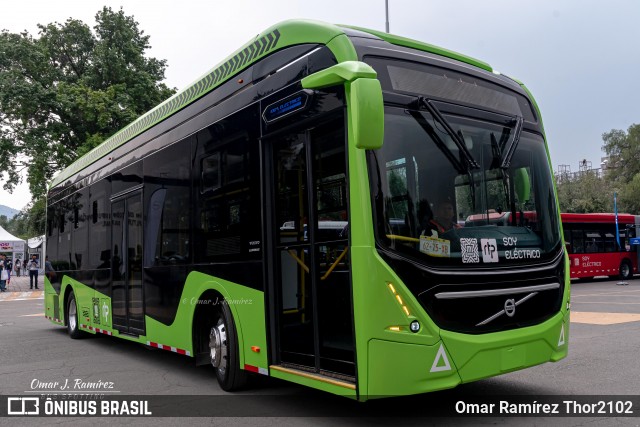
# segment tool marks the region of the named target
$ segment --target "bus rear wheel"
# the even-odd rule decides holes
[[[630,262],[627,260],[623,260],[620,265],[619,270],[619,276],[621,280],[627,280],[631,278],[632,274],[632,268]]]
[[[235,325],[231,311],[226,303],[222,303],[220,308],[216,313],[216,318],[209,332],[209,349],[212,367],[215,369],[216,376],[221,388],[226,391],[232,391],[240,389],[246,384],[246,373],[240,369],[239,347]]]
[[[74,294],[72,290],[67,300],[66,315],[67,330],[70,338],[75,339],[81,338],[83,335],[82,331],[79,328],[78,313],[77,306]]]

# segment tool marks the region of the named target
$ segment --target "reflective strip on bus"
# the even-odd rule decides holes
[[[170,346],[161,344],[155,342],[147,341],[146,343],[147,345],[152,347],[169,351],[183,355],[190,356],[191,356],[190,351],[185,350]]]

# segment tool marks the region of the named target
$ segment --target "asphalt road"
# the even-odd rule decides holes
[[[429,413],[459,400],[472,401],[480,397],[526,395],[532,399],[552,395],[598,395],[603,396],[640,395],[640,277],[625,286],[616,285],[616,281],[600,280],[572,283],[570,351],[566,359],[432,394],[358,403],[271,378],[262,377],[253,382],[251,389],[231,398],[218,387],[211,368],[196,367],[190,358],[105,336],[97,336],[73,341],[66,336],[66,329],[53,325],[42,316],[43,302],[39,293],[5,294],[0,301],[0,395],[33,395],[34,384],[70,380],[111,382],[119,395],[163,395],[218,396],[209,399],[228,417],[191,418],[190,424],[221,425],[345,425],[396,424],[401,417],[402,424],[475,425],[640,425],[640,418],[429,418]],[[43,424],[86,425],[87,419],[74,418],[38,419],[0,419],[2,425],[32,425],[34,421]],[[138,425],[177,425],[178,421],[170,418],[138,419],[94,419],[90,421],[92,425],[130,423]]]

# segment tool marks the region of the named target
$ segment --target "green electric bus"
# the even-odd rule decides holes
[[[55,324],[66,326],[72,339],[91,334],[105,334],[193,357],[197,365],[212,365],[222,389],[229,391],[242,387],[251,373],[271,376],[360,400],[433,391],[566,357],[569,328],[569,273],[547,147],[539,109],[524,84],[497,72],[484,62],[424,43],[368,29],[297,20],[283,22],[263,32],[194,83],[130,124],[56,176],[48,188],[46,252],[55,270],[46,277],[45,316]],[[489,216],[508,211],[510,220],[497,226]]]

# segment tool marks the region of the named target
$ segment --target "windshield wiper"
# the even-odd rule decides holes
[[[424,107],[430,112],[434,119],[442,125],[447,133],[452,139],[467,162],[471,169],[478,169],[479,165],[475,160],[467,147],[461,132],[462,131],[456,132],[454,130],[430,99],[420,96],[418,99],[419,104]]]
[[[432,139],[436,145],[443,153],[451,163],[460,175],[466,172],[467,169],[451,151],[446,145],[446,144],[431,125],[420,112],[410,109],[408,112]]]
[[[501,164],[503,159],[503,152],[510,135],[511,129],[504,127],[500,137],[500,141],[497,140],[493,132],[490,133],[491,146],[492,152],[492,161],[490,169],[495,169],[502,165]]]
[[[523,126],[523,119],[521,116],[517,116],[515,120],[516,120],[513,139],[506,152],[504,156],[500,167],[503,169],[508,169],[512,158],[516,148],[520,139],[521,134]]]

